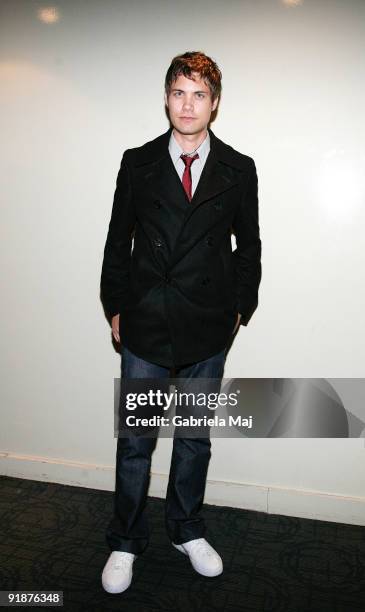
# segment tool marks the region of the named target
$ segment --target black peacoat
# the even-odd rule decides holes
[[[111,217],[104,250],[100,286],[100,296],[108,317],[120,313],[119,327],[121,343],[142,359],[168,367],[175,367],[203,360],[219,352],[229,344],[240,311],[242,325],[246,326],[258,304],[258,290],[261,280],[261,245],[258,214],[258,188],[256,167],[253,158],[238,152],[215,136],[209,127],[210,150],[194,195],[189,202],[168,150],[171,126],[165,133],[139,147],[128,149],[124,152],[117,178]],[[231,232],[235,234],[237,247],[232,253]]]

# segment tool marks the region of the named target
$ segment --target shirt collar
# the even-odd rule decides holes
[[[173,134],[173,130],[172,129],[169,144],[169,151],[175,165],[180,157],[184,152],[180,145],[177,141]],[[210,137],[208,129],[207,134],[205,139],[200,145],[195,152],[199,154],[199,160],[205,161],[210,149]]]

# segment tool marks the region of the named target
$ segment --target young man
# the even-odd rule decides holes
[[[101,300],[111,320],[113,338],[121,344],[123,378],[168,378],[172,371],[177,377],[222,379],[227,346],[240,325],[247,325],[258,304],[258,290],[261,279],[261,243],[259,234],[257,173],[253,158],[236,151],[216,137],[208,126],[217,108],[221,92],[221,73],[216,63],[202,52],[188,52],[173,59],[165,77],[165,102],[171,124],[167,132],[142,146],[125,151],[120,165],[104,255],[101,278]],[[102,585],[110,593],[123,592],[131,583],[133,562],[146,548],[149,538],[147,518],[145,510],[152,453],[156,440],[133,435],[118,438],[116,466],[115,513],[106,531],[111,554],[103,570]],[[199,514],[203,501],[211,446],[209,438],[174,438],[167,494],[165,522],[168,535],[175,548],[188,556],[195,570],[206,576],[216,576],[223,572],[222,559],[204,537],[206,527]],[[235,234],[237,248],[232,253],[231,232]]]

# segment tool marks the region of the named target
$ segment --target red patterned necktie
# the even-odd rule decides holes
[[[199,154],[197,152],[194,156],[190,156],[186,154],[181,154],[181,159],[185,162],[185,167],[182,179],[183,186],[190,202],[192,198],[191,191],[192,187],[191,168],[192,163],[195,159],[199,158]]]

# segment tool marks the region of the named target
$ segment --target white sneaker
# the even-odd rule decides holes
[[[115,594],[125,591],[131,585],[133,571],[132,570],[133,563],[137,555],[128,552],[118,551],[112,551],[102,573],[102,584],[105,591]]]
[[[223,572],[223,565],[222,560],[218,553],[214,549],[204,538],[198,538],[179,545],[172,543],[175,548],[180,551],[189,556],[193,568],[199,573],[205,576],[211,577],[219,575]]]

